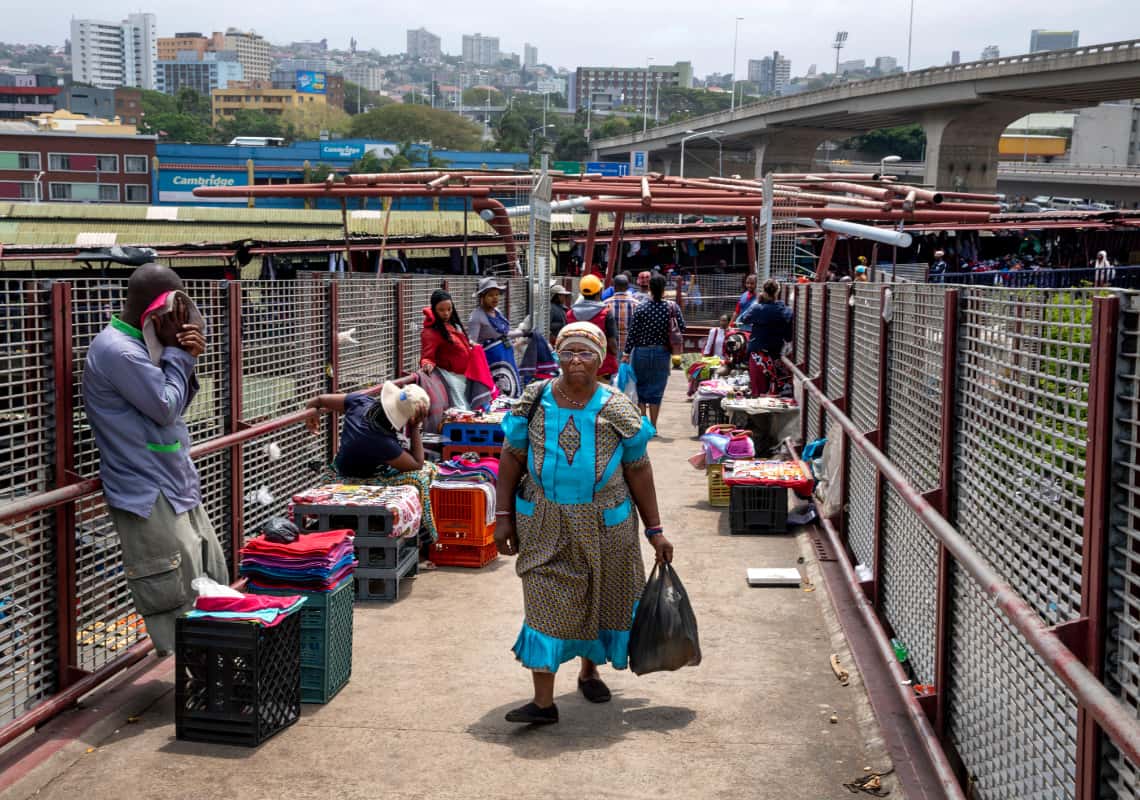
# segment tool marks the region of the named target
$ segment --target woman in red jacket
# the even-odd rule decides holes
[[[429,373],[437,367],[464,377],[468,370],[471,351],[471,345],[456,313],[451,296],[441,288],[432,293],[429,307],[422,309],[425,319],[421,339],[421,353],[420,368]]]

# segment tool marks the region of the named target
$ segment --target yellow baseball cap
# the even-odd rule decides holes
[[[583,277],[580,281],[579,287],[582,294],[587,296],[591,296],[599,294],[603,291],[603,282],[596,276],[591,274]]]

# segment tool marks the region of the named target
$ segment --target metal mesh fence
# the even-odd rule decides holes
[[[832,400],[842,397],[846,391],[847,359],[850,291],[848,284],[829,287],[827,294],[828,309],[827,316],[828,327],[827,334],[827,368],[823,386],[826,396]]]
[[[328,358],[327,313],[328,286],[323,282],[264,282],[243,285],[242,355],[243,419],[249,422],[280,416],[299,410],[305,401],[324,391]],[[243,446],[244,533],[248,535],[270,516],[280,516],[293,493],[312,484],[327,461],[326,436],[313,436],[301,426],[293,426]],[[322,428],[329,418],[323,417]]]
[[[795,315],[794,319],[795,331],[795,359],[798,364],[806,363],[809,353],[809,330],[811,319],[809,310],[810,286],[800,286],[796,288],[795,301]]]
[[[880,294],[878,288],[868,284],[857,284],[853,290],[854,306],[852,310],[852,368],[848,412],[853,421],[866,433],[878,427],[880,312]],[[869,460],[857,448],[851,447],[848,465],[848,537],[851,548],[859,563],[870,566],[873,558],[873,544],[876,472]]]
[[[682,308],[687,324],[698,325],[716,325],[721,315],[726,314],[731,317],[735,310],[736,304],[744,290],[742,284],[742,276],[738,275],[699,275],[686,282],[683,288],[683,304]]]
[[[823,362],[822,355],[825,344],[824,334],[825,306],[827,299],[827,286],[823,284],[811,284],[809,308],[811,329],[810,333],[811,347],[808,362],[808,377],[813,378],[820,374]],[[804,405],[804,411],[807,415],[807,441],[813,441],[823,435],[819,428],[819,402],[811,395],[807,395]]]
[[[338,293],[338,318],[339,390],[344,391],[365,388],[396,376],[395,351],[395,279],[388,277],[376,278],[369,275],[367,280],[338,281],[336,287]],[[349,333],[354,342],[343,335]]]
[[[52,462],[44,456],[52,450],[54,418],[50,401],[53,382],[51,348],[50,288],[45,282],[0,280],[5,302],[0,307],[0,427],[0,453],[6,468],[0,480],[0,498],[6,503],[50,487]],[[56,612],[54,530],[51,514],[45,511],[10,524],[0,524],[0,725],[13,719],[51,693],[56,685],[56,660],[55,616]]]
[[[1107,685],[1129,707],[1140,710],[1140,296],[1123,297],[1119,328],[1121,333],[1118,363],[1118,397],[1114,436],[1116,445],[1112,509],[1110,513],[1109,556],[1110,588],[1105,675]],[[1105,743],[1105,796],[1112,792],[1121,799],[1140,797],[1140,765],[1124,757],[1109,743]]]
[[[889,290],[892,313],[887,342],[887,424],[885,434],[885,452],[919,491],[926,492],[940,484],[941,420],[941,382],[944,318],[943,291],[923,285],[896,285]],[[891,486],[884,488],[881,527],[883,560],[882,593],[884,614],[898,638],[907,646],[912,664],[921,681],[933,682],[935,656],[938,548],[935,539]]]
[[[954,482],[958,490],[957,519],[962,534],[1016,587],[1050,625],[1077,617],[1080,611],[1085,457],[1091,326],[1091,293],[1038,290],[998,290],[970,288],[964,291],[960,328],[957,453]]]
[[[513,326],[520,324],[528,313],[530,288],[529,277],[514,277],[509,279],[509,309],[504,307],[504,312]]]
[[[1023,800],[1027,798],[1069,798],[1075,796],[1076,706],[1074,697],[995,608],[991,599],[961,570],[956,570],[953,585],[953,610],[950,639],[949,733],[975,785],[973,796],[987,800]]]

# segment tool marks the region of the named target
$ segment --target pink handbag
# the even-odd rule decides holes
[[[725,451],[728,458],[735,460],[740,460],[753,459],[755,456],[755,448],[753,440],[749,432],[741,429],[737,429],[732,431],[727,445]]]

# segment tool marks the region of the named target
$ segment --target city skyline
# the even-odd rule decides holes
[[[478,31],[501,40],[503,52],[522,53],[527,42],[540,48],[540,62],[571,70],[582,64],[638,65],[650,58],[660,62],[692,61],[696,75],[730,72],[734,17],[742,14],[736,75],[746,77],[748,58],[759,58],[777,49],[794,63],[793,74],[803,74],[812,63],[823,73],[835,62],[830,43],[836,29],[850,32],[844,58],[873,60],[888,55],[906,66],[908,0],[893,0],[854,12],[845,0],[821,0],[812,6],[812,18],[830,20],[827,28],[803,25],[803,6],[794,0],[769,0],[761,17],[729,4],[717,8],[719,16],[701,16],[703,36],[693,36],[691,4],[668,0],[652,4],[620,2],[607,6],[606,23],[568,12],[563,4],[536,0],[504,17],[489,18],[468,4],[441,0],[428,7],[394,9],[374,31],[360,19],[375,11],[361,0],[333,0],[322,7],[327,11],[318,21],[299,10],[294,18],[278,4],[256,0],[239,6],[208,0],[189,6],[167,0],[152,0],[141,8],[157,15],[160,37],[182,30],[252,28],[276,44],[327,37],[332,48],[347,49],[349,38],[355,36],[361,49],[390,54],[405,52],[407,30],[424,27],[441,37],[443,53],[460,55],[462,35]],[[1064,0],[1042,0],[1029,8],[1011,9],[980,0],[962,0],[948,8],[923,0],[915,0],[913,69],[949,63],[951,50],[961,50],[963,60],[977,60],[985,46],[997,44],[1004,55],[1027,53],[1032,28],[1080,29],[1082,45],[1140,37],[1140,6],[1124,7],[1112,0],[1088,0],[1076,14]],[[4,37],[16,42],[63,45],[71,18],[95,16],[117,19],[136,9],[107,3],[94,10],[78,7],[70,0],[44,0],[21,13],[18,29],[11,29]],[[979,38],[979,17],[990,21]]]

